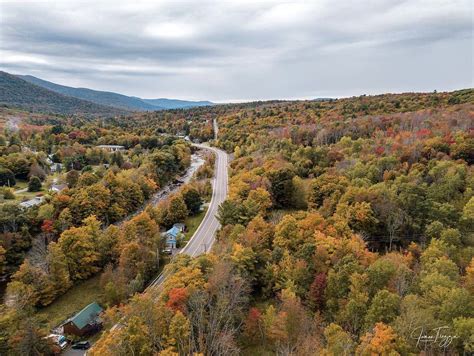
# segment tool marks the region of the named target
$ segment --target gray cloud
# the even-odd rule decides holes
[[[0,59],[2,69],[13,73],[30,74],[66,85],[89,87],[145,97],[171,97],[220,101],[355,95],[366,93],[448,90],[473,86],[473,68],[472,5],[469,0],[444,0],[312,1],[133,1],[0,1]]]

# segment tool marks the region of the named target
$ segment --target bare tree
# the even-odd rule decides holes
[[[209,278],[206,290],[198,291],[192,294],[188,303],[189,318],[191,322],[191,335],[192,349],[197,352],[201,352],[207,355],[236,355],[240,352],[236,344],[235,338],[242,324],[243,317],[243,313],[248,301],[248,285],[245,281],[232,271],[232,266],[224,261],[216,266]]]
[[[394,240],[397,236],[397,234],[405,221],[405,217],[404,213],[401,209],[397,208],[388,214],[387,221],[386,221],[388,233],[389,233],[389,251],[393,250],[392,249],[392,244]]]

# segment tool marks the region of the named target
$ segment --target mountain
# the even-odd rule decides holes
[[[29,75],[18,75],[19,78],[52,91],[80,99],[87,100],[102,105],[110,106],[122,109],[136,111],[150,111],[168,109],[177,109],[213,105],[213,103],[208,101],[189,101],[163,98],[157,99],[145,99],[123,95],[118,93],[94,90],[86,88],[75,88],[57,84]]]
[[[205,106],[210,106],[215,104],[209,101],[189,101],[174,99],[158,98],[160,99],[140,99],[144,102],[161,107],[167,109],[180,109],[185,108]]]
[[[31,83],[61,94],[93,102],[97,104],[114,107],[127,110],[142,111],[150,111],[163,109],[162,107],[158,107],[155,105],[146,103],[139,98],[130,97],[128,96],[111,92],[99,91],[86,88],[75,88],[57,84],[29,75],[18,75],[19,78]]]
[[[61,94],[37,85],[33,84],[18,77],[2,71],[0,71],[0,105],[4,105],[34,111],[50,113],[68,114],[66,115],[79,114],[93,116],[113,116],[125,114],[128,112],[114,107],[100,105],[92,102]]]

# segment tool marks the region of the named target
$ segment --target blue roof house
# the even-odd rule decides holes
[[[165,232],[166,240],[166,248],[169,249],[176,249],[176,245],[177,239],[179,236],[181,232],[176,226],[173,226],[172,228]]]

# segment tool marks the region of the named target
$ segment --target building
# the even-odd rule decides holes
[[[165,232],[166,242],[166,250],[169,250],[176,249],[176,247],[177,239],[180,233],[181,233],[179,229],[174,226],[172,228]]]
[[[170,252],[174,249],[176,249],[177,239],[181,237],[185,230],[186,229],[185,224],[181,223],[175,223],[172,228],[168,230],[163,234],[166,238],[166,246],[165,251]]]
[[[43,202],[44,198],[45,197],[35,197],[35,198],[22,202],[18,205],[22,208],[27,209],[37,205],[39,205]]]
[[[103,310],[98,303],[93,302],[69,319],[63,324],[63,330],[64,334],[69,335],[82,336],[87,334],[91,334],[98,331],[102,327],[102,322],[100,318],[100,314],[104,311]]]
[[[186,231],[186,227],[184,223],[176,223],[172,226],[175,227],[182,233],[184,233]]]
[[[101,149],[108,150],[106,151],[113,152],[121,151],[125,150],[125,147],[120,145],[98,145],[97,147]]]
[[[54,163],[50,165],[50,170],[52,173],[57,172],[59,172],[63,170],[63,164],[59,163]]]
[[[50,191],[59,193],[60,192],[69,186],[66,185],[68,184],[52,184],[51,189],[50,187]]]

